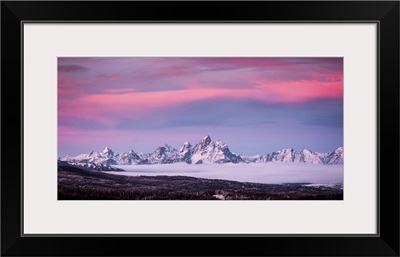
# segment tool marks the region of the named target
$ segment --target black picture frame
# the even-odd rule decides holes
[[[54,1],[1,1],[1,187],[1,255],[6,256],[148,256],[199,256],[203,255],[228,256],[399,256],[399,1],[309,1],[203,2],[170,2],[98,1],[76,2]],[[26,22],[51,22],[102,22],[115,21],[138,22],[307,22],[377,23],[379,32],[378,43],[378,148],[378,233],[372,236],[358,235],[169,235],[162,236],[158,235],[116,236],[115,235],[27,236],[22,234],[21,170],[23,162],[22,155],[22,133],[23,129],[21,93],[22,73],[22,25]]]

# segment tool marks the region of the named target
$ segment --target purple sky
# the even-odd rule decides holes
[[[343,58],[139,58],[69,58],[58,58],[58,142],[59,156],[79,154],[93,150],[98,151],[107,146],[119,153],[132,149],[139,152],[152,152],[160,145],[167,143],[178,149],[186,139],[194,145],[207,134],[214,140],[222,140],[228,144],[231,151],[241,154],[264,154],[278,149],[290,147],[300,150],[304,148],[319,152],[331,151],[343,145]]]

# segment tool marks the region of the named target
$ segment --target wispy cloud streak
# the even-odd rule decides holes
[[[341,145],[343,131],[343,58],[337,58],[144,58],[58,58],[58,103],[59,137],[61,151],[66,142],[65,138],[74,143],[81,149],[87,140],[88,132],[105,135],[105,131],[114,137],[115,146],[122,145],[124,131],[141,134],[145,129],[153,133],[146,133],[149,141],[159,137],[168,130],[168,138],[174,138],[171,131],[176,130],[175,138],[191,137],[195,134],[201,137],[212,132],[219,133],[225,129],[226,138],[242,137],[247,134],[250,143],[255,135],[248,135],[253,127],[260,137],[268,138],[262,132],[279,131],[279,127],[290,126],[290,137],[303,143],[304,147],[316,145],[323,151]],[[327,134],[325,146],[312,137],[312,133]],[[275,144],[265,147],[269,149],[280,147]],[[105,139],[98,137],[99,144]],[[261,139],[260,145],[267,142]],[[232,127],[241,128],[240,132]],[[336,135],[332,136],[334,128]],[[70,134],[65,131],[75,131]],[[249,149],[249,145],[242,148]]]

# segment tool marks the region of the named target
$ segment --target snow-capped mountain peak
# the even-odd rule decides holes
[[[193,148],[192,155],[191,159],[192,163],[198,164],[205,163],[224,163],[231,162],[235,163],[243,161],[240,156],[231,153],[227,145],[223,142],[219,140],[215,141],[212,141],[210,136],[206,136]]]
[[[106,147],[99,153],[99,157],[100,156],[104,158],[112,158],[114,157],[114,153],[110,148]]]
[[[344,151],[343,147],[338,147],[334,152],[328,153],[324,159],[324,162],[327,164],[343,164],[344,160]]]
[[[299,162],[307,163],[318,164],[324,164],[323,160],[315,153],[307,149],[303,149],[299,154]]]
[[[167,144],[162,145],[164,146],[159,146],[148,159],[149,162],[154,164],[169,163],[173,163],[175,159],[171,158],[176,155],[177,149],[176,149],[171,146]]]
[[[167,144],[162,145],[164,146],[159,146],[155,151],[154,153],[157,154],[167,154],[173,152],[174,152],[177,150],[171,146]]]
[[[305,163],[320,164],[324,164],[323,160],[321,158],[318,154],[311,151],[307,149],[304,149],[300,151],[296,151],[292,148],[287,148],[280,150],[267,154],[266,157],[265,162],[282,162],[289,163],[287,162]]]
[[[180,146],[179,153],[182,153],[190,151],[190,150],[192,146],[188,141],[185,141],[181,147]]]
[[[238,163],[242,162],[246,163],[257,162],[282,162],[287,163],[291,162],[298,163],[325,164],[343,164],[344,153],[342,146],[331,152],[325,153],[320,153],[314,152],[308,149],[297,151],[292,148],[286,148],[263,155],[245,156],[236,154],[231,151],[226,143],[220,140],[213,141],[209,135],[207,135],[193,146],[186,140],[179,149],[179,150],[167,144],[160,146],[152,153],[138,153],[133,150],[120,154],[115,154],[108,146],[99,152],[92,151],[86,154],[81,154],[73,157],[67,155],[59,160],[64,161],[78,163],[92,163],[100,165],[128,165],[151,164],[163,164],[181,162],[185,162],[189,164],[214,163]]]
[[[113,165],[117,164],[116,160],[114,160],[114,154],[112,150],[106,147],[102,151],[98,152],[96,152],[92,151],[87,154],[81,154],[74,157],[67,156],[60,159],[63,161],[75,162],[80,163],[92,163],[102,165]]]
[[[336,149],[335,152],[335,153],[339,154],[343,154],[344,150],[344,148],[342,147],[340,147]]]
[[[201,146],[199,147],[204,148],[210,144],[211,142],[212,141],[210,136],[208,135],[202,139],[198,144],[198,146]]]
[[[266,162],[277,162],[275,161],[282,162],[294,162],[295,157],[295,153],[293,148],[284,148],[284,149],[276,151],[273,152],[266,155]]]
[[[192,145],[187,141],[186,140],[176,153],[174,157],[174,162],[185,162],[190,164],[191,163],[192,149]]]
[[[118,156],[116,160],[117,164],[124,165],[143,164],[144,164],[147,162],[143,160],[141,155],[136,153],[134,150],[129,150],[131,151],[122,154]]]

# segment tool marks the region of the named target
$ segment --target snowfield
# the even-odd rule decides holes
[[[125,170],[125,172],[106,172],[118,175],[137,176],[141,175],[154,176],[160,175],[175,176],[188,176],[202,178],[232,180],[242,182],[269,183],[271,184],[292,183],[334,184],[343,184],[343,165],[320,165],[301,163],[282,163],[271,162],[267,163],[241,163],[235,164],[231,163],[221,164],[207,164],[191,165],[184,163],[165,164],[143,165],[112,165],[115,167]]]

